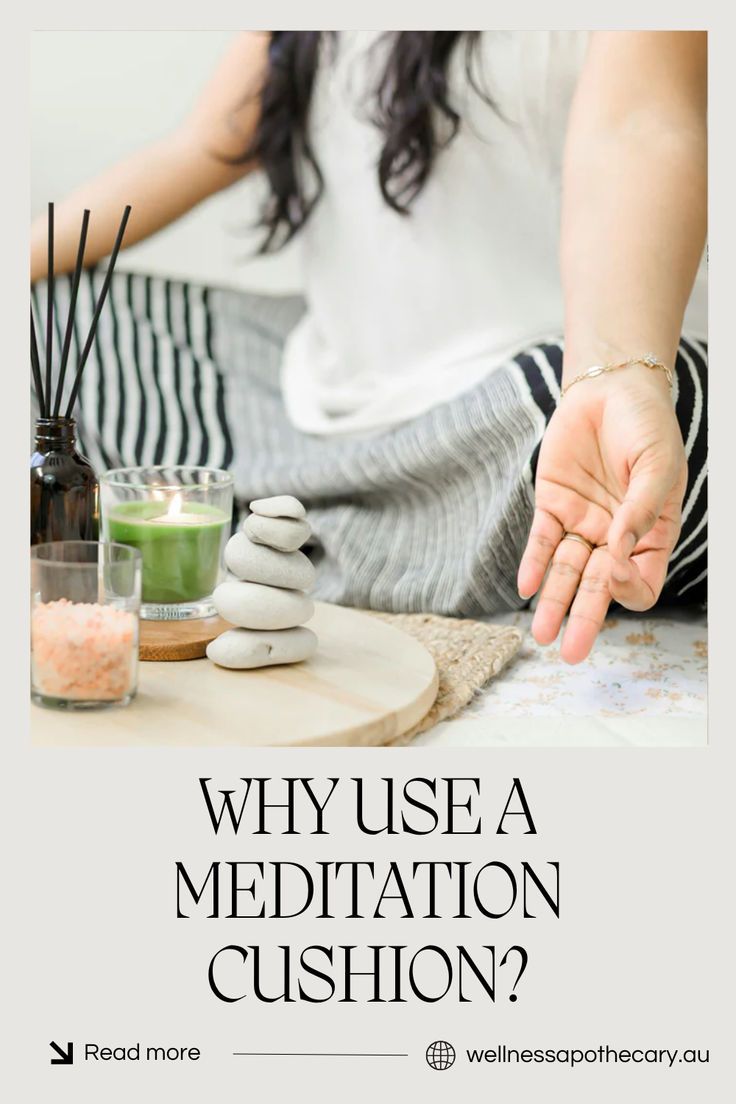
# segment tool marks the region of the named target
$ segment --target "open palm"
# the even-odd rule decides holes
[[[632,610],[646,610],[656,602],[665,580],[667,564],[680,531],[681,509],[687,474],[683,442],[665,379],[641,367],[576,385],[563,400],[550,421],[541,446],[535,487],[536,505],[533,523],[518,575],[519,594],[530,598],[544,582],[531,631],[541,645],[554,642],[569,609],[569,617],[561,649],[563,659],[576,663],[588,656],[612,599]],[[566,532],[577,533],[596,547],[592,553],[582,543],[562,538]]]

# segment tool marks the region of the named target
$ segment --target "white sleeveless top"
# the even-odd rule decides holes
[[[388,207],[380,194],[376,172],[383,136],[371,120],[372,91],[384,67],[392,36],[374,32],[340,32],[335,56],[325,59],[316,79],[311,114],[311,142],[325,181],[324,192],[302,232],[307,312],[288,339],[282,364],[282,389],[292,424],[304,432],[322,434],[372,432],[415,416],[466,391],[524,347],[563,332],[563,306],[558,264],[561,161],[569,108],[587,44],[587,32],[482,32],[474,71],[496,106],[496,111],[475,92],[465,76],[463,44],[455,48],[450,69],[451,98],[462,119],[458,135],[437,157],[425,186],[404,217]],[[690,332],[705,337],[705,271],[701,271],[685,322]]]

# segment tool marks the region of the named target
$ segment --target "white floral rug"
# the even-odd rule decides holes
[[[557,646],[542,648],[530,637],[531,612],[494,616],[493,622],[516,626],[525,633],[520,650],[503,671],[466,708],[458,719],[443,722],[416,742],[423,745],[526,746],[702,746],[707,741],[707,619],[704,613],[687,610],[652,616],[616,612],[609,619],[589,660],[573,668],[561,661]]]

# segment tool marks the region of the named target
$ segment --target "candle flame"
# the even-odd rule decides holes
[[[168,506],[165,513],[158,514],[150,518],[150,522],[155,524],[180,526],[201,524],[201,515],[195,512],[183,510],[184,496],[182,492],[176,492],[168,501]]]

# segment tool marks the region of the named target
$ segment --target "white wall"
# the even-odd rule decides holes
[[[70,189],[129,152],[166,133],[185,114],[234,32],[220,31],[156,31],[34,32],[31,42],[31,169],[33,213],[42,211],[49,200],[59,200]],[[177,276],[215,285],[234,285],[256,290],[287,292],[300,287],[298,253],[294,247],[276,258],[251,258],[259,236],[248,230],[256,218],[260,181],[250,179],[211,199],[167,230],[121,254],[119,267]]]

